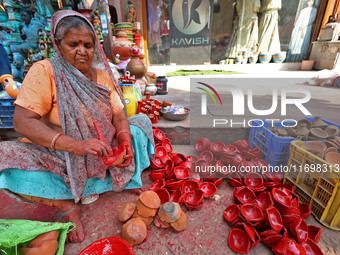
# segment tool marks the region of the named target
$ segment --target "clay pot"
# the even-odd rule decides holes
[[[301,123],[298,127],[297,125],[296,134],[298,136],[304,136],[309,134],[309,129],[307,128],[305,123]]]
[[[181,205],[183,202],[183,198],[181,190],[177,190],[173,191],[170,195],[169,200],[169,202],[175,202]]]
[[[171,202],[167,202],[161,206],[158,212],[158,216],[161,221],[169,223],[172,223],[179,220],[182,213],[182,211],[180,205],[177,203]]]
[[[313,242],[318,243],[320,240],[322,232],[322,229],[313,225],[309,225],[308,228],[308,238],[312,240]]]
[[[323,121],[320,116],[316,116],[315,118],[315,122],[312,123],[312,128],[319,128],[323,129],[327,127],[329,125]]]
[[[326,139],[328,137],[328,133],[323,130],[320,128],[311,128],[310,131],[310,135],[317,138],[322,139]]]
[[[168,191],[164,188],[161,188],[155,191],[159,197],[161,201],[161,204],[163,204],[167,202],[169,202],[170,195]]]
[[[266,222],[271,228],[272,229],[276,231],[281,231],[281,230],[283,226],[283,222],[281,216],[279,212],[275,207],[271,207],[271,208],[266,209],[265,213],[264,218]]]
[[[251,247],[251,241],[249,237],[245,231],[241,229],[237,228],[235,228],[230,231],[228,239],[228,244],[231,250],[232,250],[239,253],[246,254],[248,253]]]
[[[322,255],[324,254],[318,245],[312,240],[308,238],[306,242],[302,244],[302,245],[306,252],[306,254],[311,255]]]
[[[255,194],[250,188],[246,187],[242,187],[238,188],[234,188],[234,197],[236,201],[242,204],[250,204],[254,202],[255,202],[256,198]]]
[[[158,215],[156,215],[154,219],[154,223],[156,227],[164,229],[169,228],[171,226],[170,223],[165,222],[161,221]]]
[[[156,192],[152,191],[145,191],[140,194],[139,199],[145,206],[153,209],[157,209],[160,207],[161,203],[159,197]]]
[[[208,162],[209,163],[213,161],[214,157],[211,151],[207,150],[206,150],[202,152],[201,152],[199,156],[199,158],[200,158]]]
[[[325,156],[325,160],[331,164],[336,165],[340,165],[340,153],[335,152],[331,152],[326,155]]]
[[[143,217],[152,217],[156,215],[157,211],[157,209],[151,208],[150,208],[146,206],[138,199],[136,203],[136,207],[138,211],[138,214],[142,216]]]
[[[311,213],[311,208],[309,203],[302,203],[298,205],[298,208],[300,212],[300,215],[302,218],[306,218],[305,219],[310,217]]]
[[[210,148],[210,142],[208,138],[201,138],[197,140],[194,145],[194,149],[198,152],[200,152],[208,148]]]
[[[304,247],[297,243],[292,239],[288,238],[282,238],[274,248],[272,249],[275,254],[280,255],[294,254],[295,255],[306,255],[306,251],[305,251]]]
[[[244,223],[239,222],[236,224],[236,228],[239,228],[244,230],[247,234],[251,241],[252,242],[251,247],[252,248],[256,247],[259,242],[260,242],[261,238],[258,233],[255,229],[256,228],[251,227]]]
[[[244,181],[245,185],[249,187],[250,188],[258,188],[262,186],[263,184],[263,179],[261,175],[257,173],[247,173],[244,177]]]
[[[136,204],[134,203],[125,203],[120,209],[119,213],[118,214],[119,220],[121,223],[125,222],[132,217],[132,216],[136,210]]]
[[[192,191],[197,190],[199,189],[199,185],[196,181],[190,180],[185,180],[182,185],[182,189],[183,193],[188,193]]]
[[[112,51],[114,56],[116,56],[116,54],[118,54],[120,55],[119,59],[122,60],[128,60],[130,57],[130,50],[132,43],[127,39],[127,35],[125,32],[121,31],[117,33],[117,36],[118,38],[113,41],[112,44]]]
[[[267,211],[265,210],[267,209],[274,206],[274,203],[271,196],[270,192],[262,192],[255,201],[256,205],[263,211]]]
[[[207,198],[211,197],[215,195],[217,191],[217,188],[213,183],[209,182],[204,182],[199,185],[199,189],[204,192],[204,197]]]
[[[165,187],[172,190],[176,190],[178,189],[182,186],[183,180],[171,179],[169,181],[168,179],[165,183]]]
[[[334,138],[334,137],[339,135],[340,131],[338,127],[334,125],[330,125],[326,127],[324,131],[328,134],[328,138]]]
[[[174,173],[177,179],[188,179],[190,176],[190,172],[189,168],[177,166],[177,167],[174,168]]]
[[[272,191],[272,197],[275,202],[285,207],[290,208],[291,206],[291,201],[287,195],[287,194],[280,190],[276,188],[273,188]]]
[[[224,218],[230,225],[234,225],[236,222],[240,220],[240,209],[239,205],[233,204],[229,206],[224,210],[223,216]]]
[[[122,238],[128,242],[131,246],[137,245],[143,242],[145,239],[147,235],[147,229],[145,223],[139,218],[133,218],[123,225],[122,236]]]
[[[295,240],[296,240],[301,244],[307,241],[308,237],[308,227],[305,221],[301,218],[292,223],[289,228],[291,233]]]
[[[150,190],[155,191],[159,189],[164,187],[165,183],[163,179],[158,179],[152,183],[150,187]]]
[[[262,212],[256,205],[250,204],[245,204],[240,207],[240,212],[241,214],[247,222],[259,222],[263,220],[264,218],[264,216]]]
[[[176,221],[169,224],[177,231],[182,231],[186,229],[187,225],[187,218],[186,214],[182,211],[181,215],[179,219],[179,220]]]

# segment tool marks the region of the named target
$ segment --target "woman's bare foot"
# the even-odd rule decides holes
[[[72,231],[68,233],[68,237],[67,242],[70,243],[82,242],[84,239],[85,233],[84,235],[83,227],[82,223],[80,219],[80,208],[78,205],[74,205],[72,208],[65,212],[64,213],[64,218],[66,221],[74,223],[76,226],[76,228]]]

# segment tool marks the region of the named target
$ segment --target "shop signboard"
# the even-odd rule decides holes
[[[171,0],[170,3],[170,62],[181,64],[202,64],[210,61],[210,33],[212,13],[212,0]]]

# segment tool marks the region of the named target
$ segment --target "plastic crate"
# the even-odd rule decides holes
[[[252,127],[250,131],[249,140],[250,147],[258,146],[264,155],[264,160],[272,166],[279,166],[281,165],[286,166],[288,160],[289,154],[289,148],[291,141],[297,140],[296,138],[290,137],[280,137],[268,130],[268,127],[272,125],[272,123],[262,120],[264,124],[262,127],[260,120],[253,120],[253,126],[259,126],[257,127]],[[340,129],[340,125],[323,119],[322,120],[329,125],[337,125]],[[279,128],[284,128],[280,122],[274,122],[274,125]],[[305,118],[312,122],[316,122],[314,116],[309,118]],[[294,125],[296,122],[285,122],[284,125]]]
[[[320,223],[334,230],[340,230],[340,169],[330,164],[324,160],[305,150],[300,146],[305,142],[299,141],[292,141],[290,147],[290,154],[287,166],[289,170],[285,174],[284,183],[288,183],[294,185],[295,193],[299,195],[301,202],[310,204],[312,213]],[[316,171],[312,172],[311,170],[313,166],[315,167],[320,166],[325,171]]]
[[[13,116],[15,107],[13,104],[15,100],[16,99],[0,99],[0,128],[13,128]]]

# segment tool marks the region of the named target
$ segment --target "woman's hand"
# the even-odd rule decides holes
[[[66,150],[70,152],[77,155],[85,155],[89,154],[101,156],[108,156],[111,152],[112,154],[112,148],[105,143],[95,138],[91,138],[93,139],[85,140],[77,140],[71,143],[68,150]]]
[[[134,155],[132,151],[132,147],[131,142],[129,143],[125,141],[122,144],[125,146],[126,150],[126,155],[124,157],[124,162],[120,164],[116,166],[120,168],[125,168],[129,166],[133,157],[134,157]]]

